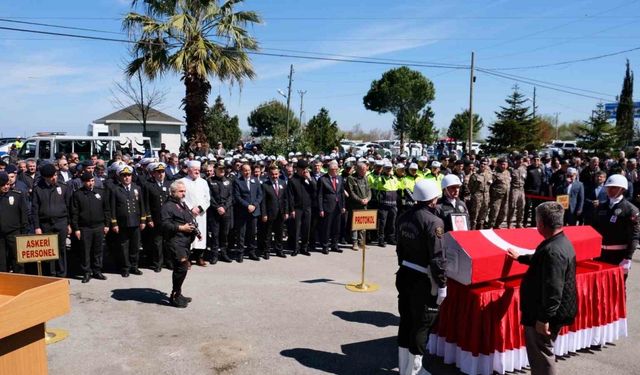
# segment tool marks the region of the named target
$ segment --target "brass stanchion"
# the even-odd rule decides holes
[[[45,322],[45,344],[49,345],[63,340],[69,336],[68,331],[61,329],[48,329]],[[37,267],[38,275],[42,277],[42,266],[41,261],[37,261]]]
[[[363,230],[362,253],[362,263],[361,278],[360,282],[352,282],[345,285],[346,289],[353,292],[373,292],[379,290],[379,285],[373,283],[365,284],[365,277],[366,243],[366,230]]]

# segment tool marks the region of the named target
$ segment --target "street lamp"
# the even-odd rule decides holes
[[[286,143],[288,147],[289,145],[289,126],[290,98],[290,91],[287,93],[280,89],[277,89],[277,92],[287,100],[287,108],[286,129]]]

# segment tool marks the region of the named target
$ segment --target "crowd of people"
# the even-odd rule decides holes
[[[633,191],[640,191],[636,158],[627,159],[622,151],[617,159],[578,156],[560,159],[534,153],[514,153],[501,158],[481,158],[472,153],[461,157],[408,157],[402,154],[389,159],[370,151],[366,154],[339,154],[337,149],[325,154],[291,152],[286,155],[264,155],[258,149],[246,150],[241,145],[227,152],[221,144],[210,150],[198,143],[191,152],[172,153],[163,146],[157,158],[132,159],[129,155],[116,154],[112,160],[101,160],[96,154],[82,159],[76,154],[58,154],[56,160],[16,160],[12,163],[0,162],[0,210],[4,213],[0,225],[0,271],[34,272],[16,261],[15,236],[23,234],[57,234],[61,258],[45,267],[45,274],[63,277],[68,276],[67,252],[79,259],[83,282],[106,278],[102,272],[104,253],[113,259],[123,277],[142,274],[142,265],[158,273],[164,268],[186,270],[193,264],[203,267],[221,262],[268,259],[273,255],[281,257],[343,251],[345,244],[356,251],[365,240],[382,247],[396,244],[397,217],[415,205],[415,185],[422,179],[435,182],[444,193],[438,205],[438,215],[443,219],[445,230],[535,227],[535,209],[540,203],[565,196],[565,225],[595,224],[608,198],[604,185],[608,177],[615,175],[623,179],[624,185],[618,180],[625,203],[614,209],[614,215],[636,220],[638,199]],[[626,246],[624,254],[618,252],[610,261],[625,262],[637,243],[638,231],[636,226],[629,231],[611,231],[608,246]],[[350,224],[353,210],[377,209],[378,229],[366,233],[351,231]],[[176,256],[176,233],[184,233],[182,242],[192,237],[186,252]],[[167,217],[181,217],[178,227]],[[634,156],[640,157],[640,148],[636,148]]]

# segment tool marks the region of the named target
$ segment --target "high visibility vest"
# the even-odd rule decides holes
[[[398,179],[394,176],[389,177],[385,176],[380,176],[379,180],[378,181],[378,190],[383,191],[397,191],[399,188],[399,183]]]
[[[444,177],[444,175],[442,174],[437,175],[439,176],[432,175],[434,174],[430,174],[424,178],[426,179],[430,179],[435,181],[441,186],[442,181]]]

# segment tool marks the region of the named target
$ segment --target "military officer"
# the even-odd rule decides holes
[[[71,190],[67,185],[57,182],[56,167],[52,164],[45,164],[40,169],[40,178],[34,186],[32,193],[32,206],[35,234],[56,234],[58,238],[59,260],[50,262],[50,272],[52,276],[65,277],[67,273],[66,254],[66,240],[71,232],[71,228],[69,224],[69,211],[71,196]]]
[[[509,194],[511,183],[511,176],[508,168],[508,164],[506,158],[499,158],[497,162],[496,168],[493,174],[492,183],[490,187],[490,198],[489,205],[490,207],[488,225],[490,228],[499,229],[507,213]]]
[[[522,157],[518,156],[515,160],[513,168],[510,169],[511,181],[509,199],[509,208],[507,218],[507,227],[510,228],[515,214],[515,228],[523,228],[523,224],[525,203],[525,192],[524,188],[527,175],[528,159],[527,157]]]
[[[432,180],[421,180],[416,183],[414,197],[417,203],[398,218],[398,243],[396,249],[400,268],[396,274],[396,286],[399,294],[398,301],[400,320],[398,333],[399,361],[400,374],[415,374],[424,373],[422,356],[426,354],[426,347],[430,329],[437,317],[439,306],[447,295],[445,270],[446,264],[443,246],[444,223],[437,215],[437,201],[442,193],[440,185]]]
[[[170,258],[165,261],[165,251],[163,245],[163,235],[161,225],[161,210],[162,206],[167,200],[170,194],[170,189],[171,182],[166,177],[166,164],[161,162],[157,163],[153,162],[148,165],[147,169],[152,176],[145,181],[144,190],[144,200],[148,213],[146,224],[147,224],[148,246],[150,251],[151,265],[151,269],[155,272],[160,272],[163,266]]]
[[[469,189],[471,197],[470,218],[470,224],[469,229],[482,229],[486,218],[489,200],[489,189],[492,183],[492,175],[488,168],[488,162],[486,159],[481,161],[479,170],[472,174],[469,179]]]
[[[73,193],[71,203],[71,226],[73,231],[81,246],[82,251],[81,256],[81,267],[84,275],[81,283],[88,283],[92,277],[101,280],[106,280],[106,278],[102,273],[103,247],[104,236],[108,232],[110,223],[110,218],[108,197],[103,189],[95,187],[95,178],[91,172],[86,171],[82,174],[81,179],[83,186]]]
[[[11,268],[15,272],[23,272],[23,267],[15,261],[16,243],[15,236],[22,234],[26,234],[28,229],[28,210],[26,197],[21,192],[11,189],[8,173],[0,172],[0,212],[2,212],[2,220],[0,220],[0,272],[8,272]]]
[[[468,210],[464,202],[460,197],[460,191],[462,183],[457,175],[453,174],[448,174],[443,178],[442,183],[443,195],[439,202],[438,211],[438,216],[443,220],[444,224],[445,232],[453,230],[468,230],[469,215]]]
[[[631,260],[640,236],[639,209],[623,197],[628,185],[626,177],[620,174],[614,174],[609,177],[605,183],[605,187],[608,198],[607,202],[597,205],[593,227],[603,236],[601,257],[597,259],[606,263],[622,266],[625,274],[625,281],[631,266]]]
[[[120,253],[120,264],[122,277],[129,277],[130,272],[136,275],[142,275],[142,271],[138,269],[139,255],[139,251],[141,244],[141,231],[146,227],[146,209],[144,204],[144,200],[141,188],[132,182],[133,168],[124,164],[118,168],[117,173],[119,179],[118,183],[113,185],[110,190],[110,203],[111,223],[113,232],[117,235]]]

